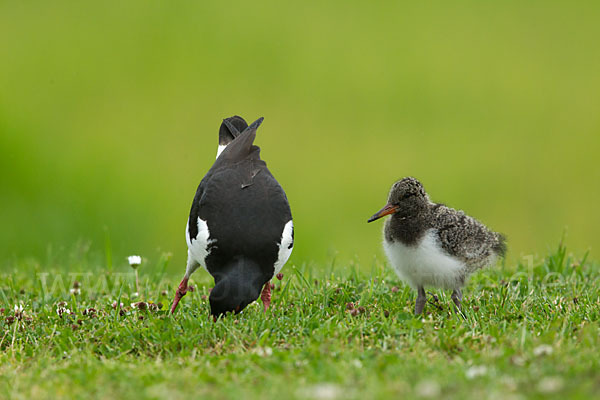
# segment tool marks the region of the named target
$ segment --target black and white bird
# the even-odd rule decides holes
[[[266,312],[271,300],[270,281],[281,269],[291,254],[294,242],[294,232],[291,211],[285,192],[260,157],[260,148],[253,145],[257,129],[262,122],[262,117],[249,126],[242,117],[234,116],[224,120],[219,130],[219,143],[216,161],[200,183],[193,201],[186,229],[186,239],[188,247],[188,259],[185,275],[178,288],[171,309],[172,314],[182,297],[187,293],[189,276],[201,265],[214,277],[215,285],[209,296],[212,317],[216,318],[228,312],[238,313],[260,296]]]
[[[417,291],[415,314],[422,314],[426,300],[424,288],[428,286],[453,290],[452,299],[459,309],[462,298],[462,289],[469,275],[481,268],[494,263],[497,258],[504,256],[506,249],[504,236],[490,230],[480,222],[464,213],[440,204],[431,202],[421,183],[416,178],[408,177],[394,183],[389,193],[387,205],[371,217],[369,223],[386,215],[393,214],[384,224],[384,250],[391,264],[400,278]]]

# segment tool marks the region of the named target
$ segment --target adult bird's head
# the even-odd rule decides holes
[[[417,179],[410,177],[406,177],[394,183],[389,192],[387,204],[379,211],[369,218],[368,222],[374,221],[387,215],[399,213],[404,216],[410,216],[418,213],[427,207],[430,202],[429,198],[423,186]]]
[[[209,299],[211,310],[211,314],[215,319],[228,313],[239,313],[249,304],[253,302],[259,297],[262,288],[269,278],[264,276],[257,264],[250,260],[242,258],[225,267],[219,274],[215,274],[215,287],[210,291]]]

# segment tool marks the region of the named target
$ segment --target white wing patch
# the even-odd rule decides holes
[[[289,258],[292,252],[293,248],[293,221],[291,220],[286,223],[283,230],[281,240],[279,246],[278,258],[274,266],[274,275],[280,272],[280,271]]]
[[[228,145],[218,145],[217,155],[216,158],[218,158],[222,152],[227,146]]]
[[[384,250],[391,264],[398,276],[412,287],[416,289],[420,286],[431,286],[439,288],[452,289],[461,288],[461,277],[465,275],[466,265],[459,260],[444,253],[434,231],[430,230],[424,236],[415,246],[407,246],[399,242],[390,243],[384,240]]]
[[[210,235],[206,221],[205,221],[198,217],[197,223],[198,231],[196,238],[190,238],[189,233],[189,219],[186,225],[186,239],[188,247],[188,259],[186,271],[186,275],[189,277],[200,265],[208,272],[205,260],[209,253],[208,247],[214,241],[209,239]]]

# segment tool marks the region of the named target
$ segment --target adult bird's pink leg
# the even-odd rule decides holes
[[[171,309],[171,313],[172,315],[175,311],[179,302],[183,296],[187,293],[188,285],[188,277],[184,277],[179,286],[175,294],[175,296]]]
[[[260,296],[264,306],[264,312],[266,312],[270,305],[271,299],[271,284],[269,280],[264,286],[262,291],[261,296]]]

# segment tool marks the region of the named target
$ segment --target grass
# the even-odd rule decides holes
[[[196,290],[184,298],[175,318],[166,312],[179,276],[166,275],[168,255],[152,263],[146,259],[139,270],[143,289],[134,297],[133,271],[107,269],[82,248],[69,255],[56,256],[42,264],[31,260],[14,263],[12,272],[1,276],[0,397],[13,398],[181,398],[186,397],[217,398],[381,398],[394,396],[446,398],[597,398],[600,391],[599,331],[600,277],[597,263],[570,255],[562,244],[552,253],[527,265],[501,266],[483,271],[472,278],[465,292],[464,315],[452,313],[449,293],[435,290],[430,293],[425,318],[413,317],[414,295],[381,263],[375,262],[369,275],[356,266],[286,266],[283,281],[276,281],[272,308],[265,316],[256,302],[242,314],[212,323],[206,298],[210,284],[206,274],[196,273]],[[131,303],[144,301],[148,308],[142,311]],[[80,293],[69,290],[77,279]],[[23,312],[14,312],[14,305],[23,305]],[[348,311],[350,301],[356,311]],[[79,275],[72,271],[87,271]]]
[[[265,116],[256,141],[268,166],[288,194],[298,236],[291,261],[327,263],[336,252],[339,260],[370,264],[373,252],[381,243],[380,226],[365,221],[384,204],[391,184],[406,175],[420,179],[433,200],[463,210],[510,239],[509,258],[513,263],[522,254],[542,254],[566,226],[573,252],[600,248],[600,204],[600,168],[600,73],[600,1],[552,1],[450,2],[346,1],[260,2],[178,1],[176,5],[162,1],[135,0],[121,1],[0,1],[0,48],[0,221],[11,228],[0,230],[0,260],[6,257],[44,256],[48,242],[56,246],[71,246],[81,236],[101,244],[108,229],[116,259],[134,251],[148,255],[158,248],[174,252],[173,265],[185,264],[184,229],[196,187],[213,162],[217,148],[217,134],[222,118],[236,114],[251,120]]]

